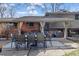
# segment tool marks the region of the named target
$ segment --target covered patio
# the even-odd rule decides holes
[[[18,21],[25,21],[25,22],[38,22],[40,26],[39,27],[41,33],[45,34],[45,32],[46,30],[44,29],[48,26],[46,23],[52,23],[53,24],[53,23],[60,23],[61,24],[62,23],[62,26],[61,27],[58,27],[59,24],[58,25],[56,25],[56,27],[50,26],[53,27],[53,29],[60,29],[60,31],[63,31],[63,38],[66,38],[67,36],[69,34],[67,33],[67,28],[72,25],[70,25],[70,22],[72,22],[74,19],[71,18],[49,18],[49,17],[42,17],[40,16],[40,17],[37,17],[37,16],[36,17],[30,16],[29,17],[22,17],[22,18],[19,18],[13,21],[17,21],[18,22]],[[21,33],[21,26],[23,25],[21,23],[19,23],[20,26],[19,27],[18,29],[19,29],[19,31]],[[49,28],[47,28],[47,31],[49,32]],[[64,26],[62,27],[62,26]],[[62,29],[62,30],[61,30]]]
[[[64,26],[64,36],[63,39],[66,39],[67,36],[67,26],[68,26],[68,22],[72,21],[73,19],[69,19],[69,18],[47,18],[45,17],[45,18],[44,17],[36,17],[35,19],[34,17],[29,17],[29,18],[24,17],[24,18],[18,18],[11,21],[10,22],[15,22],[18,23],[18,26],[17,26],[17,31],[20,36],[22,33],[21,33],[21,30],[22,30],[22,22],[38,22],[40,24],[40,27],[39,28],[40,28],[40,31],[42,34],[45,35],[45,26],[47,21],[48,23],[51,22],[51,23],[54,23],[55,22],[63,23],[63,26]],[[48,41],[46,41],[47,47],[51,46],[53,44],[53,48],[60,48],[61,49],[61,48],[74,48],[70,46],[67,46],[62,43],[60,41],[58,41],[58,39],[55,40],[55,39],[52,38],[49,38],[49,40]],[[8,48],[11,48],[11,42],[4,46],[5,49],[8,46]],[[52,40],[49,42],[49,40]],[[12,46],[14,47],[13,45],[15,45],[13,44]],[[41,45],[39,45],[39,48]],[[3,56],[3,53],[2,53]],[[53,40],[54,40],[54,41]],[[51,43],[51,44],[50,43]],[[65,47],[64,47],[65,46]],[[45,50],[44,50],[45,51]]]
[[[10,28],[8,28],[8,27],[10,27],[10,25],[13,25],[11,23],[13,23],[13,24],[16,23],[16,25],[14,25],[14,26],[16,26],[16,31],[15,32],[18,32],[18,34],[22,34],[22,28],[24,27],[22,26],[23,22],[31,22],[32,23],[36,22],[37,24],[36,25],[39,25],[36,27],[38,31],[35,32],[40,32],[42,33],[45,34],[45,27],[49,26],[46,23],[52,23],[53,24],[53,23],[59,23],[63,25],[61,26],[60,27],[58,26],[59,24],[54,27],[53,27],[54,25],[50,26],[53,27],[52,29],[53,30],[53,29],[60,29],[59,31],[62,31],[63,32],[63,36],[61,37],[66,38],[67,37],[68,33],[67,33],[67,28],[68,28],[68,26],[70,26],[70,22],[72,22],[74,19],[71,18],[51,18],[51,17],[49,18],[49,17],[43,17],[43,16],[29,16],[29,17],[15,18],[15,19],[0,19],[0,21],[1,23],[5,23],[8,24],[9,23],[9,25],[7,25],[7,30],[10,30]],[[48,32],[50,32],[50,29],[48,27],[47,30]],[[32,27],[32,30],[34,27]],[[63,29],[61,30],[61,28]],[[64,26],[62,27],[62,26]],[[12,26],[13,27],[13,26]],[[29,30],[29,29],[28,29]],[[58,31],[58,30],[57,30]]]

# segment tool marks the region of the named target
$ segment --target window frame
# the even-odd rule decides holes
[[[75,20],[79,20],[79,14],[75,14]]]
[[[27,22],[28,26],[30,27],[34,26],[34,23],[32,22]]]

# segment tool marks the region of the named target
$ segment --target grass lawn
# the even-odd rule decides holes
[[[76,50],[69,53],[65,53],[64,57],[65,56],[79,56],[79,49]]]

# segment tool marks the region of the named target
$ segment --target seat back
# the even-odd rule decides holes
[[[18,40],[18,35],[12,34],[11,38],[12,42],[16,42],[17,38]]]
[[[27,41],[30,42],[34,42],[35,40],[36,39],[34,34],[31,34],[27,35]]]
[[[19,35],[16,37],[16,41],[19,42],[26,42],[26,39],[24,35]]]
[[[44,35],[41,33],[37,33],[37,40],[40,41],[44,41],[45,39]]]

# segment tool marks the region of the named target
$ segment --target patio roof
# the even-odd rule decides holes
[[[8,18],[0,19],[0,22],[18,22],[22,21],[33,22],[38,22],[42,21],[47,22],[55,22],[68,21],[73,21],[75,19],[71,18],[52,18],[40,17],[25,17],[23,18],[12,18],[14,19]]]
[[[0,22],[14,22],[12,21],[16,18],[0,18]]]
[[[54,15],[58,14],[56,15],[61,14],[62,14],[65,15],[63,14],[72,15],[79,14],[79,12],[58,12],[50,13],[52,12],[48,12],[44,15],[50,14]]]
[[[16,22],[23,21],[34,22],[38,22],[42,21],[47,22],[60,22],[63,21],[61,22],[66,21],[73,21],[75,19],[73,18],[61,17],[54,17],[50,16],[52,17],[46,16],[23,16],[25,17],[15,18],[0,18],[0,22]],[[79,14],[79,12],[58,12],[54,13],[48,13],[50,14],[57,15],[55,14],[60,15],[60,14],[63,15],[61,14],[65,15],[64,14],[68,15]],[[47,14],[47,13],[46,12],[46,14]]]
[[[55,22],[68,21],[73,21],[75,19],[71,18],[54,18],[50,17],[52,18],[48,17],[26,17],[22,18],[18,18],[13,21],[23,21],[34,22],[38,22],[42,21],[47,22]]]

